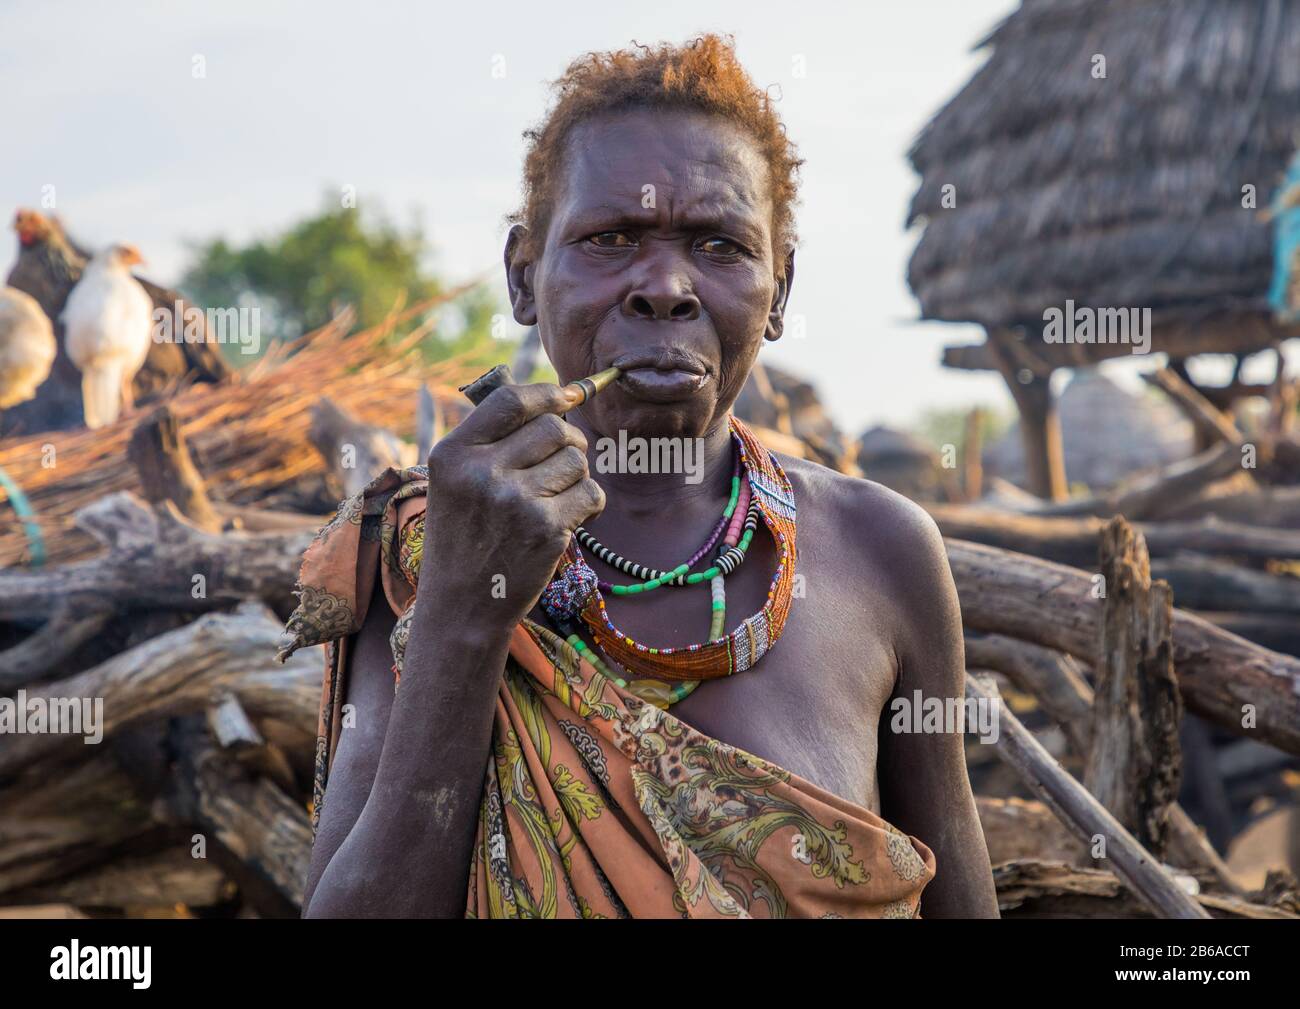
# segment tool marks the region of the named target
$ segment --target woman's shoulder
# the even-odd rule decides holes
[[[378,578],[383,594],[396,614],[402,613],[413,599],[423,553],[423,517],[427,493],[427,470],[422,466],[401,470],[388,469],[375,478],[365,489],[342,502],[334,518],[319,531],[303,556],[297,587],[299,603],[286,626],[286,637],[279,652],[282,660],[296,649],[344,637],[360,630]]]

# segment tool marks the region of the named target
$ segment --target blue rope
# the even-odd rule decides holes
[[[30,546],[31,568],[38,568],[43,565],[46,557],[45,546],[41,530],[29,501],[25,494],[1,466],[0,469],[0,485],[7,493],[15,512],[23,523]]]

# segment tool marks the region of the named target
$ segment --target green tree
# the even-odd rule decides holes
[[[230,306],[246,305],[259,307],[263,334],[271,338],[291,339],[326,323],[343,304],[351,304],[357,312],[359,328],[380,323],[404,290],[409,305],[438,294],[441,285],[423,266],[428,250],[422,230],[416,224],[403,231],[381,214],[363,215],[360,210],[339,207],[337,197],[326,196],[321,211],[278,235],[236,248],[220,237],[193,247],[194,260],[183,281],[183,288],[200,304]],[[491,310],[481,299],[471,301],[461,314],[465,325],[456,342],[484,337]]]

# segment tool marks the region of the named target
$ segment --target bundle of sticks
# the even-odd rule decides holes
[[[168,406],[204,477],[209,496],[218,505],[253,505],[327,470],[326,462],[307,445],[313,410],[323,396],[361,419],[394,424],[398,435],[409,437],[414,433],[416,411],[394,410],[394,404],[414,404],[421,388],[430,387],[432,396],[449,410],[459,410],[463,400],[455,388],[482,369],[463,356],[434,363],[423,361],[418,347],[433,325],[426,322],[398,340],[395,336],[402,324],[427,313],[458,293],[454,292],[391,314],[381,324],[350,335],[353,314],[347,310],[330,323],[292,343],[274,346],[251,370],[219,384],[193,385],[169,399]],[[39,433],[0,441],[0,466],[24,493],[34,513],[47,564],[80,560],[96,549],[95,540],[74,524],[74,513],[113,491],[141,492],[140,474],[124,463],[129,441],[142,414],[135,412],[102,429]],[[12,508],[8,493],[0,488],[0,569],[31,563],[34,533]]]

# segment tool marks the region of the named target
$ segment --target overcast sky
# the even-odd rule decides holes
[[[815,380],[836,419],[854,436],[870,422],[908,423],[925,407],[1010,402],[993,376],[947,371],[937,364],[942,344],[980,336],[966,327],[918,323],[903,271],[917,236],[902,229],[915,180],[904,154],[917,130],[979,67],[972,45],[1015,6],[1013,0],[922,0],[881,4],[676,2],[442,5],[381,2],[59,3],[6,0],[0,7],[0,90],[5,136],[0,164],[0,214],[41,203],[42,187],[53,184],[58,212],[77,236],[93,246],[124,240],[140,246],[156,279],[175,283],[187,262],[187,242],[222,235],[236,243],[273,232],[319,209],[322,191],[353,184],[361,207],[380,206],[401,223],[417,214],[437,252],[433,267],[453,281],[489,273],[505,307],[500,267],[504,215],[517,201],[523,130],[537,121],[546,106],[546,86],[577,53],[640,41],[681,40],[700,30],[731,31],[755,81],[780,88],[779,110],[806,160],[799,222],[802,244],[789,311],[805,317],[807,336],[764,349],[764,357]],[[17,243],[0,242],[0,266],[7,270]],[[202,57],[206,76],[194,77],[195,57]]]

